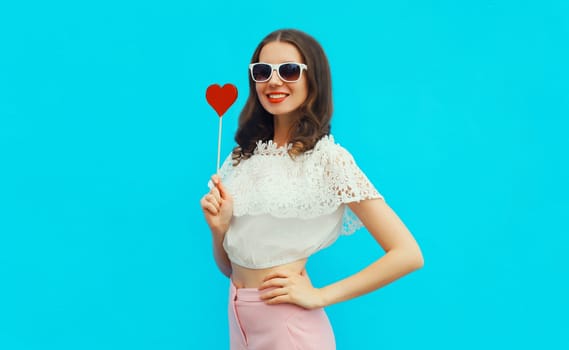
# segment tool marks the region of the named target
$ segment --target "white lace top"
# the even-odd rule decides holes
[[[259,141],[251,157],[234,166],[230,153],[220,170],[220,175],[224,184],[234,200],[233,216],[230,227],[225,236],[223,245],[231,261],[247,268],[258,269],[271,267],[288,263],[305,258],[333,243],[340,234],[350,234],[362,226],[361,222],[349,209],[345,204],[368,199],[383,198],[357,165],[349,152],[334,142],[333,136],[326,136],[317,142],[314,149],[292,159],[287,152],[291,146],[278,148],[272,141],[266,142]]]

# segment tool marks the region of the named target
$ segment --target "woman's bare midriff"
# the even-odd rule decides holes
[[[305,267],[307,260],[306,258],[304,259],[289,263],[264,269],[251,269],[232,263],[232,273],[231,278],[234,284],[238,288],[258,288],[262,284],[265,277],[270,273],[274,271],[288,271],[294,273],[300,274]]]

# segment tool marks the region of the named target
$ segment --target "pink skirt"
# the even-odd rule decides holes
[[[260,298],[260,292],[255,288],[236,288],[231,280],[230,285],[228,312],[230,331],[230,350],[336,350],[333,329],[323,308],[308,310],[293,304],[266,305]]]

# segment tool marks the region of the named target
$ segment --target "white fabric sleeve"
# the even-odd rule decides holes
[[[325,174],[328,182],[327,187],[331,194],[337,198],[338,202],[345,204],[370,199],[383,199],[383,197],[377,190],[361,169],[357,165],[352,155],[345,149],[338,144],[329,155]],[[348,235],[353,233],[364,225],[346,204],[346,209],[344,213],[341,234]]]

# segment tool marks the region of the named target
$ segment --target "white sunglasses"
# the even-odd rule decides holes
[[[307,70],[307,65],[295,62],[288,62],[277,64],[273,64],[261,62],[255,63],[249,65],[252,80],[258,83],[266,82],[270,80],[274,71],[276,70],[279,77],[283,82],[297,82],[301,78],[303,70]]]

